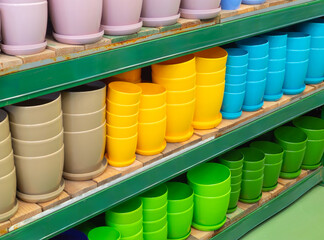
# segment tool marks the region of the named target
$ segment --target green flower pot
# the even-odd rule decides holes
[[[154,232],[159,230],[164,227],[167,223],[167,214],[166,212],[165,216],[158,220],[154,221],[143,222],[143,229],[144,233],[147,232]]]
[[[277,142],[280,145],[286,150],[291,151],[297,151],[305,148],[306,147],[306,143],[308,139],[306,134],[301,130],[299,128],[287,126],[283,126],[278,128],[274,131],[274,135]]]
[[[240,193],[241,189],[239,189],[239,190],[231,192],[230,197],[230,199],[228,209],[233,209],[237,207],[238,199],[239,201]]]
[[[231,192],[229,190],[227,193],[221,196],[217,197],[208,197],[200,196],[195,194],[194,199],[194,213],[193,222],[194,222],[193,226],[199,230],[204,230],[207,228],[201,228],[198,226],[206,227],[210,230],[214,229],[215,230],[221,227],[220,225],[226,217],[226,213],[228,208],[230,197]]]
[[[316,166],[321,162],[324,150],[324,140],[308,140],[307,142],[305,154],[302,164],[303,165],[312,166]]]
[[[324,121],[323,119],[309,116],[302,116],[293,120],[293,124],[307,134],[309,140],[323,140],[324,138]]]
[[[107,211],[106,214],[105,219],[106,217],[106,223],[111,222],[117,224],[129,224],[134,223],[142,219],[143,214],[142,213],[143,209],[142,207],[142,203],[141,199],[137,198],[134,198],[130,200],[117,206],[112,209]]]
[[[265,164],[264,173],[263,183],[263,187],[264,189],[273,187],[277,185],[278,179],[280,174],[282,163],[283,162],[278,162],[280,163],[272,164]]]
[[[166,185],[167,184],[161,184],[161,185],[148,191],[143,194],[142,194],[141,198],[143,203],[143,209],[155,209],[160,208],[166,204],[167,202],[168,189]]]
[[[134,223],[128,224],[116,224],[112,222],[107,221],[107,226],[115,228],[118,232],[120,232],[122,238],[129,237],[130,237],[137,234],[143,227],[143,221],[141,218],[140,220]]]
[[[88,235],[88,239],[91,240],[96,240],[100,239],[105,240],[120,240],[121,238],[121,234],[115,229],[111,227],[98,227],[89,231]]]
[[[241,182],[242,178],[242,173],[239,175],[231,178],[231,184],[236,184]]]
[[[256,170],[255,171],[243,170],[242,177],[242,179],[247,180],[252,180],[257,179],[263,176],[264,168],[264,166],[262,169]]]
[[[258,179],[252,180],[242,180],[241,188],[240,199],[247,200],[253,200],[258,198],[261,194],[263,183],[263,176]]]
[[[165,240],[167,239],[168,233],[167,222],[164,226],[156,231],[152,232],[144,232],[143,234],[144,240]]]
[[[262,169],[264,167],[265,155],[263,152],[256,148],[246,147],[248,148],[241,148],[240,150],[244,156],[243,166],[243,170],[247,170],[254,171]]]
[[[241,189],[241,181],[235,184],[231,184],[231,192],[234,192],[240,189]]]
[[[143,229],[141,229],[141,231],[134,235],[129,237],[124,237],[120,239],[122,240],[143,240]]]
[[[251,147],[257,148],[263,152],[264,152],[265,156],[265,164],[276,164],[282,162],[284,151],[284,149],[278,144],[267,141],[255,141],[250,144]]]
[[[243,166],[243,162],[244,158],[243,154],[240,151],[236,150],[232,150],[224,154],[219,157],[219,162],[224,165],[231,169],[240,168]]]
[[[168,199],[167,212],[170,213],[176,213],[185,211],[191,207],[193,203],[193,196],[194,194],[192,188],[188,185],[184,183],[176,182],[168,182],[167,184],[166,182],[168,189]]]
[[[297,151],[291,151],[285,150],[284,152],[284,156],[282,165],[281,172],[291,173],[296,172],[300,169],[305,155],[306,147],[304,149]]]
[[[213,197],[220,196],[225,194],[229,191],[231,182],[231,173],[228,167],[221,164],[215,163],[204,163],[195,168],[188,171],[187,176],[188,181],[189,185],[193,188],[195,194],[208,197]]]
[[[193,212],[194,210],[193,205],[185,211],[177,213],[168,213],[168,218],[167,216],[168,224],[168,239],[181,239],[188,235],[188,234],[191,230],[191,226],[193,217]]]
[[[236,168],[230,169],[231,173],[231,178],[233,178],[233,177],[241,175],[242,173],[243,166],[239,167],[241,168]]]
[[[165,205],[160,208],[156,209],[143,209],[143,221],[156,221],[164,217],[167,212],[167,203],[165,203]]]

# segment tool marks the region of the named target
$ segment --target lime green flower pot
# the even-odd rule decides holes
[[[188,185],[183,183],[177,182],[169,182],[167,183],[168,191],[168,199],[167,212],[170,213],[175,213],[182,212],[187,210],[192,206],[193,202],[193,198],[194,194],[192,188]]]
[[[166,240],[168,235],[168,231],[167,224],[164,225],[164,226],[156,231],[152,232],[144,232],[143,234],[144,240]]]
[[[155,209],[160,208],[166,204],[167,203],[167,199],[168,191],[166,184],[161,184],[161,185],[148,191],[141,195],[141,197],[143,204],[143,209]]]
[[[253,147],[257,148],[263,152],[264,152],[265,156],[265,164],[276,164],[280,162],[282,162],[284,151],[284,149],[278,144],[272,142],[266,141],[255,141],[250,144],[251,147]]]
[[[193,205],[185,211],[176,213],[168,213],[168,239],[181,239],[185,237],[190,233],[193,216],[193,209],[194,211]]]
[[[106,240],[104,239],[115,240],[120,240],[121,238],[121,234],[115,229],[111,227],[98,227],[89,231],[88,236],[89,240],[96,240],[101,239]]]

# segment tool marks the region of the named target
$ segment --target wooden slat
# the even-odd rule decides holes
[[[280,184],[278,184],[276,188],[274,190],[270,191],[270,192],[272,196],[272,198],[276,197],[277,196],[286,189],[286,187]]]
[[[40,206],[36,204],[32,203],[29,203],[18,200],[18,205],[19,207],[17,212],[10,220],[10,221],[12,225],[16,224],[33,216],[37,214],[42,212],[42,210]]]
[[[153,155],[149,156],[145,156],[137,154],[136,157],[136,159],[142,163],[143,163],[144,166],[154,163],[154,162],[159,160],[163,158],[163,154],[160,153],[160,154]]]
[[[258,203],[260,205],[262,205],[267,202],[271,200],[272,198],[272,194],[269,192],[263,192],[262,195],[262,197]]]
[[[11,222],[10,221],[7,221],[0,223],[0,236],[4,235],[4,234],[8,233],[8,229],[11,225]]]
[[[270,101],[264,101],[264,105],[262,106],[262,110],[263,108],[265,112],[272,110],[278,107],[279,106],[279,102],[275,101],[276,102]]]
[[[109,166],[105,169],[104,173],[97,177],[92,180],[94,181],[100,186],[116,179],[122,176],[122,173],[114,168],[110,166]]]
[[[0,71],[2,70],[6,70],[8,69],[17,67],[23,64],[23,63],[22,59],[18,58],[19,57],[9,56],[4,54],[0,54]]]
[[[125,167],[111,167],[120,172],[122,176],[130,173],[138,169],[143,167],[143,163],[139,161],[135,160],[135,162],[129,166]]]
[[[45,211],[58,205],[61,204],[66,201],[70,199],[71,198],[69,194],[64,191],[59,195],[61,196],[59,196],[53,200],[46,202],[37,204],[40,205],[43,211]]]
[[[54,51],[56,56],[65,56],[70,54],[79,52],[85,50],[85,47],[82,45],[70,45],[57,42],[51,37],[47,37],[47,48],[53,51]]]
[[[94,189],[97,187],[97,183],[93,181],[89,180],[90,181],[75,181],[65,180],[65,188],[64,190],[73,198],[89,191],[90,190]]]
[[[22,60],[24,64],[36,62],[44,60],[49,59],[55,58],[55,52],[51,50],[47,49],[43,50],[45,51],[36,54],[28,55],[20,55],[16,57],[18,57]]]
[[[291,186],[296,183],[297,179],[285,179],[279,178],[278,180],[278,184],[279,183],[286,187],[287,188]]]
[[[193,136],[188,140],[183,142],[177,143],[168,143],[166,148],[165,149],[162,153],[164,157],[168,156],[172,154],[190,146],[201,141],[201,137],[195,134],[193,134]]]

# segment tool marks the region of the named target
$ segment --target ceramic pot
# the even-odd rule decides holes
[[[1,159],[0,160],[0,178],[5,176],[11,172],[14,168],[14,164],[13,151],[11,151],[11,153],[7,156]]]
[[[31,0],[27,1],[15,0],[1,0],[0,3],[1,19],[2,43],[1,48],[6,54],[13,55],[19,55],[34,54],[43,51],[46,47],[47,44],[45,40],[47,25],[47,1],[43,0]]]
[[[4,140],[9,134],[9,124],[8,115],[4,110],[0,109],[0,142]]]
[[[11,136],[10,132],[9,135],[4,140],[0,142],[0,159],[2,159],[9,155],[12,150]]]
[[[18,208],[17,205],[15,208],[16,202],[16,169],[14,168],[8,175],[1,177],[0,178],[0,188],[3,193],[6,193],[0,195],[0,222],[8,220],[9,218],[15,214]]]
[[[141,29],[142,25],[140,18],[143,0],[103,0],[103,13],[101,25],[107,35],[123,35],[132,34],[137,32]]]
[[[103,31],[100,31],[100,24],[102,13],[103,4],[103,0],[71,0],[67,1],[63,0],[49,0],[49,11],[54,30],[53,34],[55,39],[60,42],[70,44],[87,44],[95,42],[100,40],[103,35]]]

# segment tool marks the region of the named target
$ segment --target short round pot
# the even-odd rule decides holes
[[[257,199],[260,195],[262,190],[263,180],[263,176],[258,179],[252,180],[242,180],[241,188],[240,199],[247,200],[252,200]]]
[[[143,210],[151,210],[160,208],[164,206],[167,202],[168,189],[166,185],[167,184],[161,184],[161,185],[150,190],[141,195],[141,197],[143,204]],[[145,218],[144,221],[146,221]]]
[[[256,171],[261,169],[264,167],[265,155],[262,151],[256,148],[250,147],[248,148],[243,148],[239,149],[242,153],[244,155],[243,170]]]
[[[192,204],[189,208],[182,212],[174,213],[168,213],[167,218],[168,224],[168,239],[182,239],[187,236],[190,231],[191,231],[191,227],[193,216],[193,214],[194,208]]]
[[[264,188],[270,188],[276,185],[277,184],[281,169],[282,163],[283,162],[278,162],[280,163],[272,164],[265,164],[264,172],[263,187]]]
[[[284,150],[280,145],[272,142],[266,141],[255,141],[250,144],[251,147],[257,148],[262,151],[265,155],[265,164],[276,164],[282,162],[283,158]]]
[[[224,92],[224,96],[221,110],[222,116],[225,119],[234,119],[240,117],[242,113],[242,108],[244,100],[245,94],[245,90],[244,92],[236,93],[232,93]]]
[[[283,126],[278,128],[274,131],[274,135],[277,142],[280,145],[286,150],[292,151],[296,151],[304,149],[306,145],[308,138],[306,134],[300,129],[295,127],[285,126]]]
[[[261,36],[264,38],[268,40],[269,42],[269,46],[271,51],[271,48],[285,47],[287,44],[287,33],[283,32],[273,31],[274,32],[267,33]]]
[[[162,86],[157,84],[151,83],[138,83],[137,85],[142,89],[142,93],[140,99],[140,109],[151,109],[160,107],[166,104],[166,93],[167,95],[166,89]]]
[[[301,166],[305,155],[306,147],[304,149],[297,151],[291,151],[285,150],[284,155],[281,171],[282,172],[289,173],[293,173],[299,170]]]
[[[130,105],[138,103],[140,101],[140,97],[142,92],[142,89],[137,85],[132,83],[120,81],[113,81],[115,82],[111,82],[108,86],[108,99],[113,102],[124,105]]]
[[[266,79],[263,79],[265,80],[254,82],[247,82],[246,86],[245,97],[242,109],[245,111],[256,111],[262,107],[263,105],[263,100],[266,84]]]
[[[268,55],[269,51],[269,41],[266,39],[258,37],[251,37],[253,38],[249,38],[241,40],[237,42],[238,47],[239,47],[249,52],[249,58],[263,58]],[[250,64],[249,67],[250,69]]]
[[[196,69],[198,73],[207,73],[220,71],[226,67],[226,63],[228,54],[225,49],[224,49],[220,47],[215,47],[206,50],[195,53],[196,59]]]
[[[168,182],[166,184],[168,188],[168,213],[179,213],[187,210],[192,206],[193,202],[193,197],[194,193],[192,189],[189,185],[183,183],[177,182]]]
[[[88,235],[89,240],[94,240],[104,238],[112,240],[120,240],[121,236],[121,234],[115,229],[111,227],[98,227],[91,230]]]
[[[248,64],[248,55],[249,57],[248,51],[245,50],[240,48],[227,48],[225,49],[228,53],[227,66],[243,66],[247,64]]]
[[[219,159],[220,163],[221,163],[226,166],[232,170],[233,169],[242,168],[243,164],[244,156],[239,150],[232,150],[220,156]],[[232,175],[233,177],[233,174]]]

